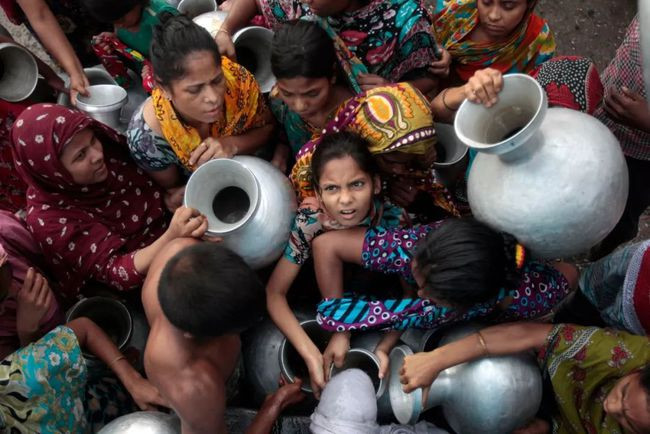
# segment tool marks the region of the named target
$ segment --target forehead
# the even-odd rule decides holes
[[[639,432],[650,432],[650,404],[648,401],[648,394],[645,389],[641,384],[640,379],[641,375],[634,375],[629,384],[626,399],[627,414],[628,418]]]
[[[341,180],[348,180],[365,175],[355,160],[349,156],[346,156],[329,160],[323,167],[319,181],[321,182]]]
[[[304,93],[315,90],[319,90],[325,87],[329,86],[329,81],[326,77],[316,78],[310,78],[301,76],[299,77],[280,79],[277,82],[278,87],[285,92],[298,93]]]
[[[212,79],[221,74],[221,68],[218,66],[213,53],[209,51],[195,51],[186,55],[183,60],[183,69],[185,74],[180,78],[177,81],[186,83],[189,82],[201,81],[207,79]]]
[[[90,143],[94,135],[93,131],[89,128],[85,128],[75,134],[71,139],[65,146],[63,150],[64,153],[69,152],[73,152],[86,146]]]

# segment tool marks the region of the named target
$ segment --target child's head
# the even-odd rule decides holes
[[[469,307],[477,303],[486,301],[496,296],[501,289],[514,283],[519,274],[515,258],[515,241],[506,240],[504,235],[471,218],[446,220],[439,228],[434,230],[417,245],[413,266],[414,275],[420,288],[418,293],[421,297],[433,299],[439,303],[462,307]]]
[[[512,33],[528,15],[528,11],[532,11],[538,0],[478,0],[477,5],[480,24],[485,33],[494,41],[500,41],[509,37]]]
[[[149,2],[149,0],[124,0],[120,1],[98,0],[82,0],[82,5],[95,20],[102,22],[114,24],[118,28],[123,28],[129,31],[136,32],[139,28],[142,14],[142,10]]]
[[[156,80],[165,93],[166,97],[172,101],[174,108],[187,122],[210,123],[215,122],[222,117],[225,94],[225,80],[221,65],[221,58],[216,43],[208,31],[199,26],[186,16],[182,15],[175,16],[168,12],[159,14],[160,22],[154,29],[150,55]]]
[[[254,271],[237,255],[225,247],[209,242],[204,242],[187,247],[179,252],[168,261],[161,274],[158,290],[159,303],[165,316],[175,327],[196,337],[214,337],[232,333],[237,333],[252,325],[263,312],[263,288]]]
[[[312,156],[311,167],[313,184],[319,199],[330,216],[337,220],[339,224],[349,227],[358,226],[368,215],[372,206],[373,196],[381,191],[381,184],[376,163],[369,149],[368,142],[357,134],[346,132],[325,135]]]
[[[280,98],[295,112],[303,118],[308,118],[322,111],[326,106],[332,91],[332,85],[336,72],[337,60],[332,40],[319,25],[310,21],[299,20],[281,24],[274,34],[271,51],[271,69],[276,78]]]
[[[650,364],[640,371],[629,374],[619,380],[607,396],[603,404],[603,408],[607,414],[615,419],[621,426],[625,432],[636,433],[650,433],[650,408],[648,404],[650,401]]]

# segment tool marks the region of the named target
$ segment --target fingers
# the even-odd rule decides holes
[[[44,305],[46,297],[49,292],[49,286],[47,280],[39,273],[37,273],[37,279],[35,287],[36,291],[35,292],[35,299],[38,304]]]
[[[626,97],[634,101],[639,101],[644,100],[642,96],[632,91],[628,88],[624,86],[621,89],[621,93]]]
[[[200,238],[204,235],[207,230],[208,226],[208,222],[206,217],[205,216],[201,216],[196,218],[196,220],[201,219],[202,221],[199,227],[193,231],[192,230],[191,236],[195,238]]]
[[[208,151],[209,147],[204,140],[192,153],[191,152],[188,162],[190,166],[195,166],[196,164],[202,156],[202,155]]]
[[[336,368],[340,368],[343,367],[347,353],[348,352],[342,352],[334,355],[334,364]]]
[[[323,354],[323,370],[324,374],[325,382],[329,381],[330,375],[330,371],[333,360],[331,352],[327,351]]]
[[[389,364],[389,360],[386,354],[384,353],[379,353],[377,355],[380,361],[380,367],[378,376],[381,380],[382,379],[388,374]]]
[[[422,408],[427,408],[427,404],[429,392],[431,386],[427,386],[422,388],[422,398],[421,400],[422,404]]]

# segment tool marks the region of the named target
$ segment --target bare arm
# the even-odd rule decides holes
[[[430,352],[424,352],[405,357],[403,366],[400,373],[404,391],[408,393],[419,387],[428,387],[440,372],[450,367],[482,357],[486,355],[486,351],[493,356],[514,354],[533,349],[537,349],[544,346],[548,335],[552,328],[553,324],[531,323],[517,323],[503,324],[486,328],[479,333],[472,334],[464,338],[438,348]],[[481,341],[481,335],[484,341],[485,347]]]
[[[144,410],[154,410],[156,405],[168,406],[167,401],[162,398],[157,389],[146,380],[142,378],[139,374],[122,355],[119,350],[111,340],[94,322],[87,318],[77,318],[66,325],[73,330],[81,347],[85,347],[109,366],[133,397],[140,408]]]
[[[73,101],[76,100],[76,92],[86,94],[86,88],[89,84],[87,79],[83,71],[82,65],[55,17],[44,0],[16,0],[23,11],[28,20],[38,35],[40,40],[48,51],[53,55],[70,77],[71,82],[70,86],[73,94]]]
[[[323,298],[341,298],[344,292],[343,281],[343,263],[352,263],[361,265],[362,261],[362,252],[366,229],[364,228],[355,228],[343,230],[333,231],[325,233],[314,239],[312,246],[315,270],[318,284]]]
[[[39,72],[50,86],[55,90],[59,92],[66,91],[65,86],[63,81],[54,71],[51,67],[44,62],[37,56],[33,55],[38,67]],[[0,43],[12,43],[27,49],[27,48],[23,46],[11,38],[0,34]]]
[[[235,51],[232,39],[232,35],[241,28],[245,27],[252,18],[257,14],[258,10],[256,0],[233,0],[233,4],[230,8],[229,14],[216,35],[215,40],[219,48],[219,52],[223,55],[235,60]]]
[[[253,154],[269,141],[273,133],[274,128],[274,124],[269,124],[250,130],[245,133],[240,135],[221,138],[217,139],[225,144],[234,144],[237,148],[237,154]]]
[[[284,385],[277,391],[273,394],[268,396],[257,414],[253,422],[246,431],[246,434],[267,434],[271,433],[273,425],[284,409],[289,406],[302,400],[304,397],[300,390],[302,383],[299,379],[296,383]]]
[[[324,387],[325,383],[322,368],[322,356],[319,350],[303,329],[287,302],[286,294],[299,272],[300,266],[282,257],[277,264],[266,287],[267,301],[267,308],[272,319],[277,326],[287,338],[305,361],[309,369],[312,389],[318,391]]]

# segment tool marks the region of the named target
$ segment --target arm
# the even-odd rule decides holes
[[[110,367],[142,410],[156,410],[155,405],[169,406],[161,396],[157,389],[146,380],[134,369],[107,335],[90,319],[82,317],[73,320],[66,325],[75,333],[80,346],[86,348]]]
[[[39,72],[50,86],[51,87],[58,92],[66,92],[65,86],[63,81],[54,71],[51,67],[44,62],[37,56],[33,55],[38,67]],[[22,47],[30,51],[25,47],[20,44],[13,39],[4,35],[0,35],[0,43],[11,43]]]
[[[256,0],[234,0],[231,6],[227,17],[217,34],[215,38],[221,54],[225,55],[232,59],[235,59],[235,52],[232,40],[232,35],[237,31],[247,25],[250,20],[257,14],[258,10]]]
[[[408,393],[420,387],[429,387],[440,372],[450,367],[482,357],[487,353],[492,356],[515,354],[529,350],[543,347],[552,328],[553,324],[527,323],[522,322],[498,325],[481,330],[480,334],[474,333],[464,338],[438,348],[430,352],[424,352],[405,357],[403,366],[400,373],[404,391]],[[480,339],[481,335],[484,339],[485,347]]]
[[[308,367],[313,390],[318,394],[325,384],[324,379],[322,355],[319,350],[302,328],[298,320],[289,306],[286,296],[291,284],[299,273],[300,265],[293,263],[283,256],[277,264],[270,278],[266,288],[267,300],[267,307],[270,316],[276,325],[287,338],[305,361]]]
[[[305,395],[301,391],[302,381],[298,378],[295,383],[284,385],[272,395],[267,396],[261,408],[257,413],[253,423],[246,429],[246,434],[268,434],[272,432],[273,425],[285,408],[304,399]]]
[[[313,250],[314,264],[316,276],[320,291],[323,298],[339,298],[343,297],[343,263],[352,263],[362,265],[362,252],[366,229],[360,227],[351,229],[332,231],[321,235],[314,240],[312,246]]]
[[[263,126],[250,130],[245,133],[240,135],[221,138],[218,140],[228,144],[236,145],[238,155],[243,154],[253,154],[270,140],[274,130],[274,125],[270,122]],[[271,112],[266,112],[265,117],[271,116]]]
[[[25,14],[28,20],[38,35],[40,40],[48,51],[53,55],[70,77],[70,85],[72,96],[72,100],[75,101],[77,93],[85,94],[89,83],[84,73],[83,68],[70,43],[60,27],[56,18],[53,14],[44,0],[17,0],[17,2]]]

